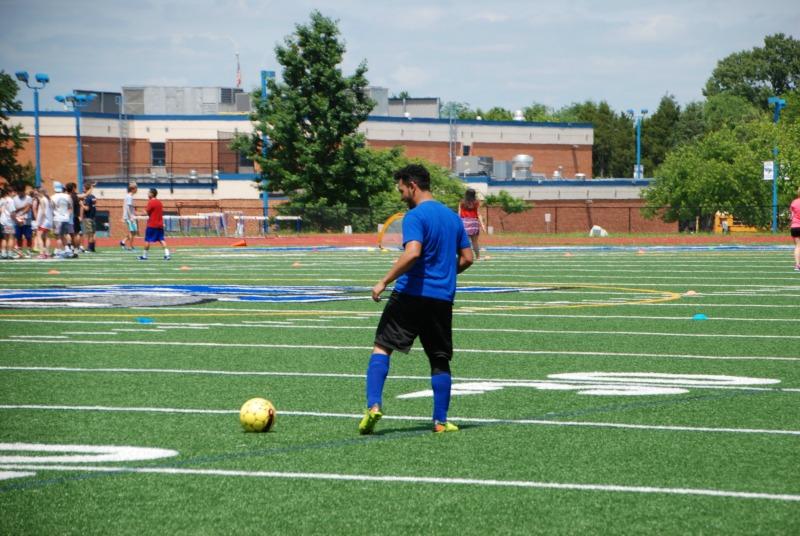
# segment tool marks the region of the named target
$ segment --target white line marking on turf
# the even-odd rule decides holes
[[[795,430],[697,427],[683,426],[632,424],[605,422],[577,421],[563,421],[540,419],[505,419],[457,417],[449,416],[450,420],[466,423],[503,425],[508,424],[610,428],[628,430],[645,430],[724,433],[760,434],[800,436],[800,431]],[[15,405],[5,404],[0,406],[0,410],[45,410],[68,411],[134,412],[145,413],[186,414],[239,414],[239,409],[224,410],[180,408],[132,407],[93,406],[44,405],[23,404]],[[324,412],[291,411],[281,410],[279,415],[323,418],[360,419],[364,414],[352,414]],[[430,422],[430,416],[396,416],[384,415],[383,419],[418,422]]]
[[[26,443],[0,443],[0,453],[7,452],[32,452],[36,453],[45,452],[58,454],[48,456],[42,455],[14,455],[0,454],[0,463],[82,463],[117,462],[147,460],[152,460],[179,455],[178,451],[156,448],[125,446],[75,445],[34,444]]]
[[[8,335],[13,339],[67,339],[67,336],[59,335]]]
[[[63,331],[62,334],[65,335],[107,335],[114,334],[116,330],[111,330],[109,331],[98,332],[84,331]]]
[[[28,465],[4,465],[0,468],[10,470],[60,471],[79,471],[109,473],[125,473],[179,475],[295,479],[415,484],[460,485],[475,486],[566,490],[681,495],[796,502],[800,500],[800,495],[734,491],[696,488],[667,488],[648,486],[633,486],[609,484],[593,484],[546,482],[511,480],[456,478],[380,475],[339,474],[335,473],[310,473],[263,471],[248,471],[213,469],[195,469],[160,467],[110,467],[88,466]]]
[[[575,351],[519,350],[475,349],[456,349],[455,353],[468,353],[510,355],[539,355],[552,356],[556,355],[590,357],[626,357],[671,358],[717,360],[735,360],[800,361],[800,357],[768,356],[723,356],[680,354],[667,354],[618,352],[585,352]],[[372,346],[297,345],[285,344],[250,343],[219,343],[197,342],[155,341],[104,341],[82,340],[69,340],[70,344],[100,345],[104,344],[123,345],[189,346],[208,347],[287,349],[312,349],[354,351],[371,351]],[[19,339],[0,339],[0,342],[29,343],[43,343],[62,344],[62,341]],[[412,347],[412,351],[419,352],[424,350]]]
[[[726,333],[681,333],[607,330],[559,330],[507,328],[458,328],[453,328],[453,332],[507,333],[538,334],[552,334],[557,335],[564,334],[587,335],[625,335],[667,337],[711,338],[776,339],[800,339],[800,335],[769,334],[771,335],[758,334]],[[328,325],[324,329],[339,330],[374,330],[373,326],[344,326]],[[212,325],[229,328],[258,326],[257,320],[244,326],[240,324],[232,324],[218,323]],[[285,324],[278,327],[289,329],[319,329],[319,326],[311,325],[306,326]],[[113,330],[119,332],[130,331],[134,332],[146,329],[150,331],[158,331],[158,328],[117,328]],[[47,338],[43,335],[10,335],[15,338]],[[356,320],[358,317],[337,316],[336,319]],[[691,322],[692,318],[688,315],[681,320]],[[519,316],[512,314],[504,315],[500,316]],[[179,327],[174,325],[173,330]],[[751,319],[740,319],[749,321]],[[59,338],[57,335],[52,338]]]
[[[15,478],[19,478],[35,476],[35,473],[31,472],[7,471],[0,471],[0,481]]]
[[[165,374],[194,375],[294,377],[311,378],[364,379],[364,373],[330,373],[255,371],[233,371],[202,369],[167,369],[155,368],[105,367],[97,368],[75,367],[31,366],[0,366],[0,371],[41,372],[114,373]],[[753,380],[759,383],[778,383],[778,380],[735,377],[711,376],[697,376],[709,380],[704,383],[688,378],[684,380],[672,375],[652,373],[651,377],[670,376],[670,380],[661,381],[648,378],[645,373],[607,373],[611,376],[630,375],[639,379],[626,379],[624,385],[631,387],[646,387],[653,383],[667,383],[672,387],[690,387],[704,389],[713,389],[776,392],[794,392],[800,389],[764,387],[757,387],[750,385],[726,385],[712,379],[723,378],[732,383],[742,383],[746,380]],[[470,382],[497,383],[509,387],[520,386],[524,387],[533,382],[540,387],[545,385],[572,387],[577,383],[587,387],[606,387],[612,382],[621,380],[607,379],[589,379],[590,375],[601,375],[606,373],[583,373],[549,374],[547,380],[510,378],[486,378],[458,377],[454,379],[453,389],[463,388]],[[386,380],[428,381],[430,376],[392,375]],[[570,376],[562,380],[560,376]]]

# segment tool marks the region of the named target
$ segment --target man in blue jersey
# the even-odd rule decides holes
[[[473,262],[473,253],[462,222],[455,212],[434,199],[430,190],[430,175],[422,165],[409,165],[395,172],[394,177],[402,199],[410,209],[404,216],[402,226],[404,251],[389,271],[372,289],[372,299],[378,302],[388,283],[396,282],[378,325],[366,376],[367,411],[359,424],[359,431],[362,435],[371,434],[382,415],[382,390],[390,367],[390,356],[396,350],[407,354],[418,336],[430,362],[433,397],[433,431],[437,433],[457,431],[458,427],[447,421],[451,389],[450,361],[452,357],[452,308],[456,285],[456,274],[466,270]]]

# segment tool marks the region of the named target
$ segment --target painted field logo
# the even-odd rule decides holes
[[[491,380],[454,383],[452,387],[452,396],[475,395],[510,388],[526,388],[550,391],[573,391],[579,395],[620,396],[672,395],[688,393],[691,388],[746,388],[780,383],[780,380],[761,378],[714,375],[698,375],[651,373],[640,373],[583,372],[554,374],[548,376],[548,380],[541,381]],[[399,395],[398,398],[409,398],[432,397],[431,389]]]
[[[18,443],[0,443],[0,480],[26,477],[36,475],[32,470],[42,467],[42,464],[90,464],[113,462],[122,462],[152,460],[177,456],[177,451],[167,449],[125,446],[65,445]]]
[[[190,305],[215,301],[283,303],[305,303],[370,299],[370,287],[342,286],[245,286],[223,285],[108,285],[100,286],[26,289],[0,289],[0,308],[41,308],[64,307],[92,308],[129,307],[149,307]],[[531,290],[512,287],[462,287],[457,290],[465,293],[516,292]]]

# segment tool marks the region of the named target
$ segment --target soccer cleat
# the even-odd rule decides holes
[[[800,264],[799,264],[795,266],[794,271],[796,271],[800,272]]]
[[[359,424],[359,433],[362,435],[368,435],[373,433],[376,424],[383,416],[380,410],[374,409],[368,409]]]
[[[164,260],[167,261],[171,260],[171,258],[168,254],[167,256],[164,256]]]
[[[124,241],[120,241],[120,247],[124,250],[126,250],[127,249]]]
[[[148,259],[148,257],[144,256],[140,256],[139,255],[138,260],[143,261],[149,260]]]
[[[434,422],[433,432],[436,433],[454,432],[459,431],[459,428],[455,425],[451,423],[447,422],[442,423],[438,422]]]

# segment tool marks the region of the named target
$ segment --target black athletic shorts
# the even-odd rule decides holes
[[[791,227],[790,230],[791,237],[796,238],[800,238],[800,227]]]
[[[389,297],[376,331],[375,344],[387,349],[408,353],[412,346],[415,338],[419,336],[421,344],[429,358],[440,357],[450,360],[453,354],[452,335],[452,303],[447,301],[405,294],[394,291]]]

